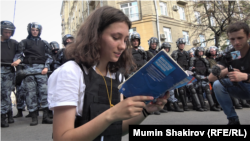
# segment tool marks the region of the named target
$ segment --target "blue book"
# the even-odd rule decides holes
[[[139,96],[137,95],[153,96],[154,98],[153,102],[159,97],[163,96],[166,92],[186,85],[189,83],[196,81],[194,77],[190,75],[181,68],[175,60],[173,60],[171,56],[169,56],[165,50],[162,50],[158,53],[142,67],[124,82],[118,86],[119,92],[123,94],[126,97]],[[147,101],[146,104],[150,102],[152,101]]]

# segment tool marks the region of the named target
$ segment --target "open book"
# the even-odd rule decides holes
[[[123,94],[125,97],[129,97],[139,95],[152,96],[154,97],[154,101],[159,97],[163,96],[166,92],[186,85],[197,80],[194,77],[190,75],[181,68],[175,60],[173,60],[171,56],[169,56],[165,50],[162,50],[157,54],[142,67],[124,82],[118,86],[119,92]],[[149,104],[150,101],[145,102]]]

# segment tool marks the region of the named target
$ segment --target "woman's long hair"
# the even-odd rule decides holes
[[[131,22],[128,18],[122,11],[112,7],[108,6],[104,6],[95,10],[85,21],[81,26],[79,29],[75,39],[73,43],[69,44],[66,49],[65,54],[67,59],[74,59],[77,63],[81,63],[87,67],[88,68],[94,65],[99,62],[100,58],[100,52],[101,46],[98,44],[101,37],[103,31],[111,24],[117,22],[125,22],[128,26],[129,30],[131,27]],[[117,62],[109,62],[107,66],[107,68],[111,72],[117,72],[121,67],[124,71],[123,72],[124,74],[128,74],[131,70],[131,66],[136,66],[134,62],[132,60],[131,46],[129,40],[126,42],[127,46],[126,48],[123,52]]]

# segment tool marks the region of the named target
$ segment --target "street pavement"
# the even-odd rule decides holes
[[[156,125],[170,125],[220,125],[225,125],[229,122],[223,112],[224,111],[216,112],[212,111],[200,112],[195,111],[191,111],[181,112],[173,112],[163,113],[160,115],[151,115],[146,118],[141,124]],[[19,118],[15,118],[15,123],[9,124],[9,128],[1,128],[1,141],[52,141],[52,124],[41,124],[42,120],[42,116],[43,112],[39,112],[38,122],[39,122],[37,126],[30,126],[31,118],[24,118],[26,117]],[[250,108],[244,108],[242,109],[237,109],[236,111],[239,117],[241,125],[250,125]],[[122,141],[128,141],[128,135],[122,136]],[[17,112],[15,107],[12,108],[15,116]],[[28,114],[27,110],[23,112],[24,116]],[[190,110],[192,107],[189,102]]]

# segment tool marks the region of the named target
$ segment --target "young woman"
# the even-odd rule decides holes
[[[112,7],[105,6],[98,9],[91,14],[86,21],[80,28],[74,42],[66,48],[66,54],[67,58],[75,59],[73,61],[69,61],[53,72],[48,81],[48,89],[50,109],[54,111],[53,126],[53,139],[61,141],[66,140],[82,140],[86,141],[97,140],[110,140],[114,141],[121,140],[121,136],[128,133],[128,128],[130,124],[140,124],[148,114],[163,108],[167,101],[168,95],[167,93],[164,98],[158,99],[156,103],[145,105],[144,101],[153,99],[153,97],[147,96],[138,96],[130,97],[120,102],[120,95],[117,87],[122,81],[122,75],[118,73],[118,69],[123,68],[127,74],[133,64],[128,40],[131,23],[126,15],[121,11]]]

